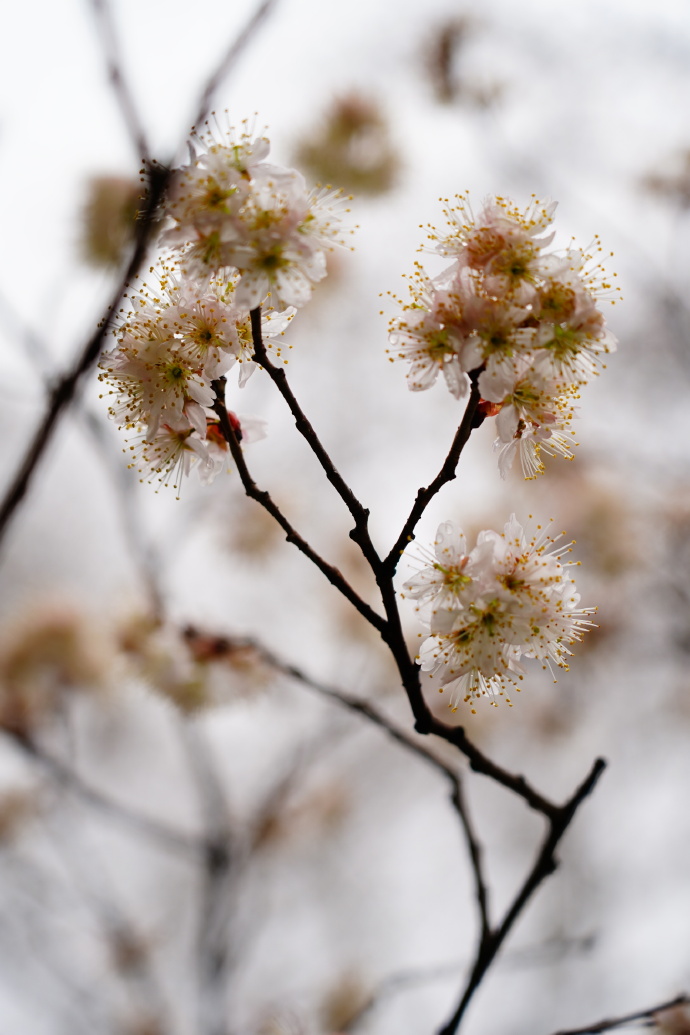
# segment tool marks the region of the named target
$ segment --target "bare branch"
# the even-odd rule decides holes
[[[151,154],[143,127],[135,101],[124,73],[113,21],[112,14],[108,0],[90,0],[106,62],[107,71],[113,91],[120,107],[125,125],[137,156],[148,167],[151,163]]]
[[[480,425],[483,419],[478,412],[480,396],[477,380],[478,371],[470,375],[471,389],[465,413],[456,433],[447,456],[436,478],[425,488],[419,490],[413,506],[396,541],[384,562],[385,567],[394,575],[401,555],[408,544],[414,537],[414,530],[429,503],[444,485],[455,478],[457,465],[461,454],[471,434],[472,430]]]
[[[385,627],[385,620],[363,601],[346,580],[340,571],[326,562],[299,534],[284,515],[267,491],[260,490],[252,478],[245,461],[240,444],[230,423],[224,401],[225,377],[212,383],[215,395],[214,410],[218,418],[221,431],[229,447],[247,496],[256,501],[272,516],[285,532],[287,541],[292,543],[310,560],[373,627],[382,633]]]
[[[207,117],[214,94],[222,82],[229,74],[261,25],[277,4],[277,0],[264,0],[249,19],[244,28],[228,48],[209,77],[201,94],[195,115],[191,121],[192,126],[199,126]]]
[[[555,871],[558,864],[555,854],[556,849],[580,804],[591,794],[606,764],[598,758],[587,776],[568,801],[549,817],[549,826],[532,868],[500,924],[480,946],[466,987],[452,1016],[440,1030],[438,1035],[452,1035],[456,1032],[468,1005],[510,931],[527,904],[542,882]]]
[[[203,739],[198,724],[187,724],[181,728],[198,791],[201,810],[204,816],[206,849],[203,854],[197,937],[197,954],[199,1028],[201,1035],[225,1035],[225,1016],[231,966],[230,931],[236,865],[238,852],[223,786],[207,742]]]
[[[136,278],[143,263],[157,226],[156,216],[166,194],[171,177],[170,162],[162,166],[150,161],[147,169],[149,182],[146,203],[138,220],[134,251],[121,282],[115,290],[96,331],[88,339],[69,372],[57,381],[50,395],[46,410],[15,476],[0,505],[0,543],[2,543],[12,517],[25,496],[38,465],[51,441],[61,418],[72,403],[79,383],[95,363],[125,292],[128,283]],[[213,93],[239,57],[258,26],[274,5],[275,0],[266,0],[260,6],[209,77],[202,92],[195,121],[200,123],[206,117]],[[185,128],[183,140],[188,136]]]
[[[8,733],[12,741],[26,756],[30,758],[54,778],[62,786],[90,805],[100,810],[102,814],[112,817],[156,843],[166,851],[198,859],[202,852],[203,846],[200,840],[180,832],[140,813],[118,802],[89,785],[65,763],[51,755],[33,740],[17,733]]]
[[[355,522],[355,527],[349,535],[359,546],[375,571],[380,565],[380,559],[374,548],[370,538],[367,525],[369,512],[361,503],[339,473],[329,455],[323,446],[310,422],[302,410],[290,387],[284,370],[274,365],[269,358],[263,341],[261,327],[261,312],[260,307],[251,311],[251,321],[254,350],[254,359],[268,374],[287,404],[294,418],[297,429],[307,442],[328,478],[349,510]]]
[[[655,1022],[657,1015],[665,1011],[684,1006],[690,1006],[690,997],[686,994],[681,994],[674,999],[649,1008],[631,1013],[615,1018],[607,1019],[582,1028],[559,1031],[555,1035],[597,1035],[602,1032],[631,1024],[637,1021]]]

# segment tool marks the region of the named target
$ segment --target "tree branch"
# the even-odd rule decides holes
[[[456,477],[456,469],[461,454],[474,428],[478,427],[481,422],[480,416],[477,411],[480,397],[476,372],[470,376],[471,386],[470,395],[463,418],[455,435],[448,454],[436,478],[425,488],[419,490],[412,508],[395,543],[384,561],[384,565],[391,575],[395,572],[401,555],[408,544],[414,537],[414,529],[432,498],[436,495],[443,486]]]
[[[135,101],[124,73],[110,7],[107,0],[90,0],[106,62],[107,71],[113,91],[122,113],[124,123],[126,127],[137,157],[148,167],[151,163],[151,155],[147,140]]]
[[[171,177],[171,162],[161,166],[151,161],[147,169],[149,181],[146,203],[140,215],[133,253],[122,280],[114,292],[96,331],[90,336],[72,367],[55,385],[50,395],[45,412],[14,478],[11,482],[0,505],[0,542],[1,544],[14,514],[27,492],[37,467],[52,439],[61,418],[72,403],[78,384],[86,373],[95,364],[129,282],[136,278],[143,263],[157,225],[156,215],[167,191]],[[258,26],[274,5],[275,0],[266,0],[260,6],[209,77],[202,91],[194,123],[202,122],[206,117],[213,93],[241,54]],[[187,137],[186,129],[183,140]]]
[[[581,803],[591,794],[605,766],[603,760],[599,759],[594,762],[590,772],[568,801],[549,817],[549,827],[534,864],[500,924],[479,947],[469,979],[454,1013],[439,1031],[439,1035],[454,1035],[473,996],[511,929],[533,895],[544,880],[554,872],[558,864],[555,854],[558,845]]]
[[[657,1015],[677,1007],[690,1006],[690,996],[682,994],[673,999],[653,1007],[631,1013],[615,1018],[603,1020],[592,1025],[576,1029],[563,1030],[556,1033],[556,1035],[598,1035],[602,1032],[627,1025],[639,1020],[657,1021]]]
[[[235,433],[231,426],[225,406],[224,395],[225,377],[212,382],[215,398],[213,409],[218,418],[220,429],[236,464],[246,495],[260,504],[276,521],[285,532],[287,541],[292,543],[325,575],[327,579],[356,609],[368,622],[382,634],[385,627],[385,619],[376,613],[352,588],[338,569],[329,564],[306,542],[294,528],[271,497],[267,491],[259,489],[251,476],[243,456],[242,449]]]
[[[350,538],[359,545],[365,557],[373,568],[380,566],[380,559],[372,544],[368,530],[369,510],[363,506],[338,471],[311,424],[301,408],[288,383],[285,371],[271,362],[262,338],[261,321],[261,307],[251,310],[251,323],[254,348],[254,360],[266,371],[287,404],[293,416],[297,430],[304,438],[320,464],[328,480],[333,486],[349,510],[355,522],[355,527],[350,533]]]
[[[366,701],[314,679],[299,668],[281,659],[274,653],[254,639],[218,637],[213,655],[217,658],[238,649],[250,648],[268,666],[325,698],[337,703],[374,724],[407,750],[429,764],[444,776],[451,785],[451,802],[461,822],[472,866],[481,933],[479,938],[484,939],[490,931],[488,915],[488,893],[483,874],[482,849],[476,836],[465,800],[461,778],[454,768],[441,759],[431,750],[400,729]],[[184,634],[188,640],[197,634],[193,627],[187,627]]]
[[[5,731],[12,741],[19,749],[53,777],[58,783],[89,804],[157,843],[166,851],[198,859],[203,850],[203,843],[198,839],[180,832],[140,813],[120,803],[87,784],[65,763],[49,754],[32,739],[14,732]]]

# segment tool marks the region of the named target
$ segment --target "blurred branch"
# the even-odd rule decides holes
[[[124,534],[149,597],[151,609],[155,616],[160,617],[163,612],[163,599],[156,556],[153,544],[146,540],[134,513],[133,503],[137,484],[129,475],[127,467],[123,465],[120,450],[115,448],[104,428],[101,414],[94,411],[79,399],[74,408],[77,416],[83,423],[104,463],[105,469],[109,473],[119,506]],[[42,337],[29,327],[23,324],[7,298],[0,291],[0,319],[4,319],[10,333],[22,341],[38,376],[49,390],[52,381],[53,373],[53,359]]]
[[[690,996],[683,994],[674,999],[650,1008],[614,1018],[601,1021],[590,1026],[560,1031],[554,1035],[594,1035],[639,1021],[646,1021],[652,1024],[656,1024],[658,1014],[676,1007],[690,1006]]]
[[[2,847],[2,867],[4,879],[11,881],[13,909],[3,909],[3,922],[0,926],[0,944],[3,980],[11,983],[14,990],[24,987],[29,1002],[39,1000],[57,1031],[68,1031],[73,1035],[83,1032],[87,1035],[107,1030],[107,1010],[103,989],[96,989],[94,981],[75,976],[75,954],[65,952],[64,928],[58,923],[47,923],[54,911],[54,881],[37,865],[36,858],[11,851],[6,843]]]
[[[516,793],[530,806],[544,815],[548,825],[547,830],[532,867],[500,923],[496,927],[490,924],[488,912],[488,893],[483,874],[481,847],[476,836],[463,798],[460,778],[453,768],[392,724],[367,702],[314,680],[297,667],[283,661],[262,645],[251,639],[218,637],[214,653],[215,658],[249,647],[268,665],[321,695],[332,699],[377,725],[392,738],[442,772],[452,785],[451,799],[462,824],[472,865],[480,922],[480,931],[476,955],[468,981],[453,1015],[440,1031],[439,1035],[454,1035],[469,1003],[518,918],[537,889],[557,868],[556,849],[580,805],[592,792],[605,767],[603,759],[597,759],[585,779],[564,804],[558,805],[537,794],[521,776],[514,776],[492,762],[467,740],[464,730],[458,727],[448,727],[429,716],[428,729],[419,732],[436,733],[457,746],[469,759],[472,768],[489,776]],[[193,638],[195,630],[188,628],[185,634],[188,639]]]
[[[55,779],[57,783],[90,805],[98,809],[105,815],[111,816],[159,845],[167,851],[172,851],[188,857],[199,858],[203,847],[200,840],[175,830],[120,803],[87,784],[70,766],[46,752],[36,741],[24,735],[5,730],[12,741],[22,752]]]
[[[200,859],[202,866],[198,921],[196,962],[198,978],[199,1035],[227,1035],[225,1016],[231,966],[230,939],[232,896],[238,850],[232,827],[224,788],[208,744],[198,724],[188,723],[180,727],[197,788],[205,829],[205,849]]]
[[[382,1001],[400,991],[418,985],[448,979],[457,975],[458,963],[451,963],[422,968],[407,969],[386,977],[351,1017],[343,1028],[344,1033],[351,1032],[357,1029],[379,1005]]]
[[[143,1013],[154,1020],[161,1029],[168,1026],[162,1019],[170,1016],[168,997],[151,960],[150,945],[127,915],[122,903],[118,902],[112,882],[106,892],[104,885],[108,872],[101,859],[89,858],[89,849],[93,854],[93,848],[84,837],[85,832],[83,828],[76,833],[66,825],[64,815],[50,814],[43,822],[51,836],[53,847],[62,859],[72,885],[99,927],[104,943],[107,947],[113,974],[140,1004]]]
[[[151,156],[145,133],[134,98],[124,73],[111,10],[108,0],[89,0],[94,16],[105,58],[107,70],[113,92],[121,109],[123,119],[138,158],[148,167],[151,163]]]
[[[157,212],[167,192],[172,174],[171,161],[161,165],[152,160],[147,166],[148,182],[147,198],[138,222],[134,250],[127,268],[110,301],[96,330],[88,339],[70,370],[57,381],[51,392],[46,410],[20,465],[0,505],[0,542],[1,544],[14,514],[27,492],[37,467],[52,439],[61,418],[72,403],[79,383],[95,363],[129,283],[137,277],[157,227]],[[195,123],[202,122],[207,115],[213,92],[227,75],[251,39],[255,30],[273,6],[275,0],[264,0],[209,77],[201,93]],[[185,129],[183,141],[188,137]]]
[[[195,115],[191,121],[192,126],[197,126],[204,121],[208,114],[214,93],[223,81],[230,73],[263,22],[277,5],[278,0],[263,0],[248,21],[236,39],[232,42],[208,79],[201,95]]]

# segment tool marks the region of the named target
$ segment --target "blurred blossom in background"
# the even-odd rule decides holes
[[[549,460],[540,479],[500,478],[488,427],[473,434],[453,482],[431,503],[416,533],[420,542],[432,543],[439,521],[455,520],[468,536],[535,513],[577,541],[578,589],[599,611],[569,673],[537,676],[513,704],[455,716],[481,748],[561,802],[599,755],[611,764],[559,849],[560,867],[526,912],[473,1003],[462,1031],[510,1035],[566,1029],[662,1002],[690,986],[690,406],[690,124],[690,12],[686,0],[487,1],[478,9],[451,2],[277,0],[213,100],[234,126],[249,118],[272,139],[271,159],[348,193],[354,250],[328,254],[328,274],[284,334],[290,384],[338,467],[369,509],[373,542],[387,551],[420,486],[428,484],[445,456],[463,409],[440,382],[428,392],[409,393],[403,367],[385,356],[391,298],[417,259],[435,276],[446,261],[417,251],[441,216],[441,199],[469,191],[477,212],[489,194],[557,200],[555,247],[587,246],[598,234],[622,297],[605,315],[620,347],[578,405],[576,460]],[[377,636],[290,544],[230,472],[209,486],[189,477],[180,492],[138,483],[92,371],[45,457],[0,554],[0,1029],[22,1035],[93,1032],[151,1035],[434,1032],[451,1009],[472,951],[475,925],[471,876],[441,778],[378,730],[288,677],[255,642],[319,680],[370,701],[405,730],[413,726],[396,671]],[[112,92],[93,9],[44,1],[6,14],[0,118],[3,248],[0,271],[2,477],[8,485],[42,412],[50,385],[92,334],[125,264],[141,199],[140,168]],[[204,79],[255,9],[250,2],[111,0],[122,65],[154,157],[177,164]],[[267,437],[250,448],[252,475],[373,607],[376,587],[348,535],[351,524],[265,377],[256,375],[227,404],[267,422]],[[467,784],[497,907],[507,903],[532,856],[539,825],[522,803],[478,777]],[[659,1017],[660,1031],[686,1032],[690,1022],[679,1011]],[[411,647],[418,633],[413,605],[403,609]],[[404,558],[397,587],[414,571]]]

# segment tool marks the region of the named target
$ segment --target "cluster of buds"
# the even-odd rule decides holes
[[[484,416],[497,416],[499,467],[503,477],[519,453],[524,477],[533,478],[543,470],[541,452],[573,459],[572,418],[581,387],[598,373],[606,354],[614,350],[617,342],[607,329],[598,302],[612,292],[593,256],[572,248],[562,252],[546,251],[555,236],[551,228],[556,203],[544,204],[534,199],[523,212],[506,198],[490,198],[476,219],[465,196],[460,195],[453,204],[446,203],[446,226],[442,232],[430,227],[431,250],[454,261],[441,275],[431,280],[418,263],[410,284],[411,299],[390,325],[391,358],[409,361],[408,383],[411,390],[427,390],[442,372],[449,390],[458,400],[466,394],[471,378],[478,381]]]
[[[500,534],[490,529],[479,533],[475,547],[469,553],[464,533],[451,522],[440,524],[433,550],[421,558],[421,569],[403,586],[406,594],[417,600],[429,633],[417,656],[422,668],[439,687],[451,691],[450,707],[456,709],[459,702],[503,695],[508,684],[518,689],[523,676],[522,659],[535,659],[553,672],[553,666],[567,670],[570,648],[593,623],[588,617],[595,609],[578,607],[580,599],[569,570],[575,562],[562,561],[572,544],[557,546],[563,535],[552,538],[541,525],[530,539],[513,514]]]
[[[246,129],[237,137],[229,128],[220,143],[210,133],[192,138],[189,164],[175,172],[165,209],[161,244],[170,250],[159,268],[150,270],[156,281],[129,294],[129,307],[115,331],[117,347],[102,357],[100,379],[112,384],[110,413],[120,427],[137,435],[129,447],[143,476],[179,486],[181,477],[196,466],[203,480],[211,480],[227,463],[227,449],[214,408],[220,380],[236,362],[240,367],[239,385],[244,385],[255,366],[250,311],[262,307],[262,338],[280,354],[272,339],[281,336],[298,308],[309,300],[313,285],[326,274],[325,249],[345,242],[338,212],[342,199],[333,191],[308,191],[300,173],[264,162],[270,143],[265,137],[255,137]],[[228,413],[237,438],[245,444],[263,435],[262,422]]]

